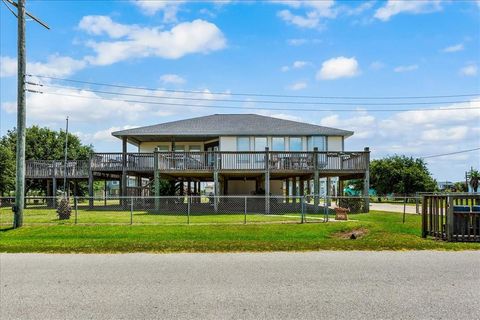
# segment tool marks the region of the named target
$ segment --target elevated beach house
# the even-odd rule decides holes
[[[123,196],[138,195],[159,195],[159,188],[152,188],[162,179],[170,180],[177,186],[176,192],[180,194],[199,194],[207,190],[215,195],[281,195],[320,194],[320,187],[328,194],[342,192],[342,182],[348,179],[365,179],[365,190],[368,190],[369,150],[348,151],[344,150],[344,142],[354,132],[254,114],[216,114],[114,132],[113,136],[122,141],[122,151],[115,153],[94,153],[89,160],[69,160],[66,166],[62,161],[27,161],[27,179],[50,179],[49,193],[55,192],[56,180],[63,178],[65,167],[69,180],[88,179],[92,196],[94,180],[119,181],[120,187],[119,193]],[[138,152],[127,152],[127,144],[135,146]]]

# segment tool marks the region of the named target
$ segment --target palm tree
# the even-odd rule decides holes
[[[477,192],[478,187],[479,185],[480,177],[480,173],[478,170],[474,170],[473,167],[470,172],[470,179],[469,183],[473,191],[473,192]]]

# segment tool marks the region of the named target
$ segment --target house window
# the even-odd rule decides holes
[[[312,150],[312,152],[314,148],[317,147],[319,151],[325,151],[326,149],[326,137],[324,136],[313,136],[308,139],[309,143],[309,150]]]
[[[272,151],[285,151],[285,138],[283,137],[273,137],[272,140]]]
[[[175,150],[173,151],[178,152],[185,152],[185,146],[183,145],[175,145]]]
[[[249,137],[237,137],[237,151],[250,151],[250,141]]]
[[[192,152],[200,152],[201,150],[201,146],[197,145],[190,145],[189,147],[189,151]]]
[[[168,152],[169,150],[169,146],[167,145],[161,145],[157,146],[157,151],[160,152]]]
[[[301,137],[291,137],[290,140],[290,146],[289,150],[292,151],[302,151],[303,147],[302,146],[302,141]]]
[[[267,138],[265,137],[255,137],[254,141],[255,143],[255,151],[265,151],[265,149],[267,146]]]

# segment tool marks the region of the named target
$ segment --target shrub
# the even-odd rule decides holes
[[[348,209],[350,213],[357,213],[366,212],[365,207],[365,200],[362,198],[340,198],[338,201],[338,206],[343,208],[347,208]]]
[[[69,202],[68,198],[62,198],[59,203],[57,210],[57,213],[60,220],[65,220],[70,218],[72,210]]]

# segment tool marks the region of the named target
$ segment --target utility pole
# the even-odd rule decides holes
[[[25,4],[26,0],[18,0],[18,3],[13,2],[13,0],[5,0],[10,4],[17,8],[18,30],[18,50],[17,54],[18,60],[18,68],[17,83],[18,87],[17,94],[17,132],[16,155],[16,181],[15,204],[13,208],[14,216],[13,228],[21,227],[23,223],[23,217],[25,202],[25,150],[26,128],[26,96],[25,92],[26,76],[26,33],[25,16],[28,16],[45,28],[50,29],[47,25],[29,13],[25,9]],[[15,14],[10,8],[7,3],[3,3]]]
[[[67,115],[66,120],[66,133],[65,142],[64,161],[64,184],[63,189],[64,197],[68,199],[68,195],[65,193],[68,192],[68,188],[66,187],[67,183],[67,164],[68,146],[68,127],[69,119]]]

